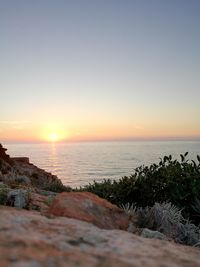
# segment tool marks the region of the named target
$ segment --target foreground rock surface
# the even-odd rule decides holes
[[[177,266],[186,267],[200,267],[200,258],[199,249],[179,245],[166,241],[151,239],[146,239],[124,231],[118,230],[109,230],[101,229],[91,224],[77,220],[63,217],[52,218],[48,218],[35,211],[29,211],[2,206],[0,206],[0,267],[62,267],[66,266],[73,267],[77,266],[92,267],[139,267],[143,266],[154,267],[173,267]]]
[[[87,192],[65,192],[57,195],[54,199],[48,211],[48,215],[63,216],[78,219],[84,221],[89,222],[101,228],[110,229],[120,229],[127,230],[129,225],[129,219],[123,210],[112,204],[106,200],[99,197],[94,194]]]

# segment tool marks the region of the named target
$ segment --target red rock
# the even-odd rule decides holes
[[[49,198],[46,196],[41,195],[36,193],[31,193],[29,201],[29,209],[34,210],[42,211],[43,212],[47,210],[48,210],[49,206],[48,207]]]
[[[93,224],[101,228],[108,229],[118,229],[127,230],[129,223],[129,219],[122,209],[118,208],[117,206],[112,204],[106,200],[99,197],[94,194],[87,192],[63,192],[65,193],[58,194],[53,201],[47,213],[48,215],[63,216],[80,220],[88,222]]]

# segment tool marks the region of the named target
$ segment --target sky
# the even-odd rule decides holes
[[[194,139],[200,139],[200,0],[194,0],[54,0],[0,0],[0,90],[1,94],[0,115],[0,139],[4,142],[17,142],[97,140]]]

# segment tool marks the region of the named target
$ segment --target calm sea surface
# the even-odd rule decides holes
[[[159,158],[171,154],[176,158],[179,158],[179,154],[188,151],[189,153],[188,159],[196,159],[196,155],[200,153],[200,141],[143,141],[145,142],[136,141],[132,142],[87,142],[58,144],[2,144],[8,148],[8,154],[11,156],[26,156],[30,158],[30,161],[39,167],[51,172],[59,177],[63,182],[63,183],[72,187],[78,187],[93,181],[93,180],[100,181],[105,178],[118,179],[125,175],[129,175],[133,172],[135,168],[143,164],[146,165],[159,162]]]

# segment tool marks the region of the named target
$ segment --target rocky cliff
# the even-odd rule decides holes
[[[26,185],[31,186],[42,189],[48,189],[50,188],[55,189],[59,189],[59,188],[63,191],[64,191],[64,187],[60,179],[56,176],[44,170],[39,168],[33,164],[28,161],[30,160],[26,157],[19,157],[11,158],[8,154],[7,156],[6,151],[8,149],[3,148],[1,144],[0,145],[0,181],[4,182],[6,184],[10,185],[14,185],[18,184],[26,186]]]

